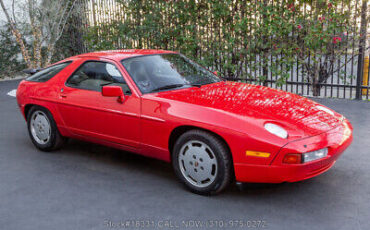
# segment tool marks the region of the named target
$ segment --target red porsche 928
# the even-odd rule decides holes
[[[105,51],[79,55],[59,62],[37,72],[21,82],[17,91],[17,100],[21,111],[27,121],[29,134],[34,145],[42,151],[49,151],[60,148],[67,138],[75,138],[93,142],[171,162],[178,178],[192,191],[199,194],[214,194],[223,190],[233,180],[240,182],[275,183],[300,181],[316,176],[330,169],[352,140],[352,126],[345,117],[322,105],[301,96],[271,88],[243,83],[224,81],[216,75],[180,54],[172,51],[148,50],[122,50],[118,51]]]

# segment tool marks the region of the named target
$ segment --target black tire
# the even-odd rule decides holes
[[[33,143],[36,147],[42,151],[48,152],[51,151],[61,148],[66,141],[67,139],[60,134],[56,124],[50,111],[43,107],[39,106],[33,106],[29,111],[27,115],[27,122],[28,132],[31,139]],[[31,129],[31,121],[33,114],[37,113],[41,112],[46,115],[47,118],[50,124],[50,136],[48,140],[44,143],[38,143],[38,142],[33,135]]]
[[[172,162],[175,173],[180,180],[184,183],[189,190],[197,194],[204,195],[211,195],[218,194],[228,186],[232,180],[233,176],[233,165],[230,151],[224,142],[219,138],[211,133],[201,130],[190,130],[180,136],[177,140],[174,146],[172,154]],[[199,141],[205,143],[212,151],[216,159],[217,164],[216,173],[212,183],[210,180],[210,184],[205,187],[200,187],[196,186],[187,180],[189,180],[183,174],[180,167],[184,167],[183,170],[185,170],[184,162],[181,164],[179,160],[180,152],[182,148],[193,141]],[[193,167],[193,163],[191,166],[188,167]],[[183,150],[184,152],[188,150]]]

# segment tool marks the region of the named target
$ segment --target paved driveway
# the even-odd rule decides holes
[[[175,177],[169,164],[81,141],[71,141],[62,150],[52,153],[44,153],[37,150],[29,140],[24,120],[18,110],[15,98],[6,95],[9,91],[16,88],[18,81],[0,82],[0,229],[14,230],[27,229],[125,229],[117,224],[129,221],[151,221],[138,223],[138,229],[152,229],[153,224],[158,229],[184,228],[188,225],[193,229],[206,229],[212,225],[218,225],[224,230],[226,224],[232,229],[249,229],[245,226],[240,228],[237,221],[265,221],[265,229],[369,229],[370,221],[370,102],[328,99],[319,101],[343,114],[351,120],[355,130],[353,144],[345,153],[331,170],[320,176],[303,182],[264,186],[247,185],[241,192],[235,185],[219,196],[205,197],[193,194],[185,190]],[[136,229],[131,225],[128,229]]]

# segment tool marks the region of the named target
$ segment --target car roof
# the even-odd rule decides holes
[[[95,57],[103,58],[114,59],[112,60],[120,61],[124,59],[137,56],[150,55],[158,54],[171,53],[176,53],[178,52],[164,50],[144,49],[125,49],[123,50],[113,50],[99,51],[87,53],[75,56],[68,59],[67,60],[79,58],[97,58]]]

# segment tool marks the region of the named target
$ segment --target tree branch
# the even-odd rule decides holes
[[[27,49],[24,43],[23,37],[17,28],[17,26],[15,22],[15,19],[12,20],[4,4],[3,0],[0,0],[0,4],[6,17],[13,34],[15,37],[17,42],[20,47],[24,60],[29,68],[32,68],[33,66],[32,62],[31,62],[29,54]]]

